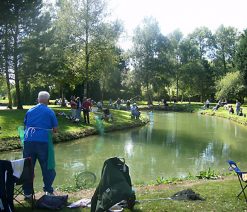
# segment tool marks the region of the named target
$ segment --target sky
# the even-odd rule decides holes
[[[197,27],[206,26],[213,32],[222,24],[225,26],[233,26],[241,31],[247,28],[247,14],[246,10],[247,6],[247,0],[109,0],[108,6],[113,17],[122,20],[126,32],[122,37],[119,44],[122,48],[127,49],[131,47],[131,38],[133,31],[141,22],[145,16],[153,16],[158,22],[162,33],[166,35],[177,29],[179,29],[185,36],[190,33]]]

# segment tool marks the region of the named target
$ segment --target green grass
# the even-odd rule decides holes
[[[237,200],[236,195],[239,192],[240,188],[236,178],[235,180],[218,182],[220,181],[207,181],[201,184],[190,186],[195,192],[200,194],[204,198],[206,198],[206,201],[181,201],[165,200],[149,201],[145,201],[136,208],[142,211],[242,211],[246,208],[246,204],[245,199]],[[182,187],[178,186],[171,189],[167,189],[151,191],[147,191],[139,196],[140,199],[153,199],[169,197],[175,193],[189,187]]]
[[[0,104],[8,104],[8,99],[7,98],[5,99],[0,99]]]
[[[239,183],[236,176],[226,177],[226,180],[197,180],[178,182],[166,185],[162,184],[157,186],[137,187],[136,190],[137,199],[141,202],[135,206],[134,212],[138,212],[174,211],[228,211],[236,212],[241,211],[246,211],[247,205],[242,195],[240,199],[235,198],[240,190]],[[9,128],[9,130],[15,131],[16,127],[23,119],[25,111],[9,111],[0,111],[0,127],[4,122]],[[157,200],[160,198],[166,198],[171,196],[177,192],[189,188],[190,188],[207,200],[203,201],[185,201],[163,200]],[[91,116],[91,126],[87,126],[82,124],[76,125],[65,119],[59,117],[60,130],[65,132],[76,131],[90,127],[94,128],[96,124],[93,116]],[[129,112],[112,110],[114,118],[114,126],[121,127],[124,125],[132,125],[134,120],[130,119]],[[246,123],[247,118],[234,115],[229,115],[227,111],[222,108],[215,112],[209,110],[201,111],[209,115],[214,115],[232,119],[232,120],[243,124]],[[199,110],[203,104],[201,103],[191,103],[189,106],[195,111]],[[90,209],[68,209],[66,208],[61,211],[90,211]],[[181,108],[188,107],[188,103],[177,103],[176,106]],[[69,193],[69,201],[72,202],[78,200],[73,197],[73,193]],[[54,107],[54,111],[60,111],[69,112],[69,109],[63,109]],[[105,123],[105,128],[110,130],[113,126],[112,123]],[[24,209],[18,206],[15,211],[31,211],[31,209]],[[7,123],[9,122],[15,123],[15,127]],[[243,107],[243,112],[247,111],[247,107]],[[10,131],[9,134],[15,135],[15,132]],[[41,212],[46,210],[32,210]],[[151,198],[153,200],[146,201]]]
[[[210,180],[188,181],[181,183],[162,186],[157,186],[137,187],[136,192],[137,200],[139,200],[141,204],[136,204],[133,211],[136,212],[146,212],[179,211],[189,211],[187,212],[196,211],[230,211],[234,212],[245,211],[247,206],[243,196],[238,199],[237,200],[236,196],[240,190],[240,187],[236,176],[232,177],[229,177],[225,180]],[[165,198],[170,197],[177,192],[188,188],[192,189],[202,197],[205,198],[205,201],[186,201],[164,200],[158,198]],[[66,208],[61,211],[90,211],[90,209],[84,209],[80,208],[76,209],[68,209]],[[32,211],[30,210],[24,209],[18,206],[15,211]],[[73,198],[73,194],[69,194],[69,202],[76,201]],[[44,210],[33,210],[36,211],[46,211]],[[123,211],[129,211],[128,209]]]
[[[246,126],[247,124],[247,117],[241,116],[236,115],[236,113],[234,114],[229,114],[228,110],[227,110],[222,107],[220,107],[217,111],[213,111],[212,109],[201,111],[202,114],[210,115],[212,116],[216,116],[229,119],[235,122]],[[240,108],[243,108],[243,113],[246,114],[247,112],[247,106],[243,106]],[[234,109],[235,111],[235,108],[233,104]]]
[[[18,133],[17,130],[18,126],[23,125],[24,116],[28,108],[32,106],[25,106],[23,110],[0,110],[0,124],[1,128],[0,140],[11,139],[18,137]],[[75,133],[80,132],[87,129],[92,130],[96,130],[96,125],[95,114],[90,112],[90,125],[86,125],[82,122],[78,123],[74,123],[70,120],[67,119],[63,116],[58,116],[59,129],[60,133]],[[126,111],[118,110],[110,110],[113,115],[113,122],[103,122],[105,131],[111,130],[114,128],[118,129],[118,128],[131,126],[137,123],[142,123],[138,120],[131,119],[130,112]],[[63,108],[56,106],[51,105],[52,109],[56,112],[63,112],[70,115],[70,108]]]

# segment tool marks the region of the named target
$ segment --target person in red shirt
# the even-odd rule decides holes
[[[90,122],[89,113],[92,106],[91,99],[86,99],[88,98],[84,97],[84,102],[83,100],[82,107],[83,111],[84,121],[86,124],[90,124]]]

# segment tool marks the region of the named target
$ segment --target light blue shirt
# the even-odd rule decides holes
[[[24,141],[43,142],[48,142],[49,140],[49,134],[53,128],[57,127],[58,125],[57,119],[53,110],[52,110],[44,104],[37,104],[36,106],[28,110],[25,116],[24,120],[25,130],[24,137]]]

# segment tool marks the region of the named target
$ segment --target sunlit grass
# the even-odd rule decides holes
[[[189,211],[187,212],[196,211],[228,211],[237,212],[246,210],[246,203],[242,195],[239,200],[236,196],[240,190],[240,187],[236,176],[225,180],[209,181],[205,180],[197,181],[189,181],[181,183],[168,185],[164,186],[157,186],[139,187],[140,186],[135,187],[137,200],[141,203],[135,205],[133,212],[158,212]],[[190,188],[197,193],[202,197],[205,198],[205,201],[186,201],[166,200],[161,198],[166,198],[170,197],[177,192],[189,188]],[[91,210],[82,208],[72,209],[65,208],[60,211],[66,212],[67,211],[85,211],[87,212]],[[31,211],[31,208],[21,208],[20,206],[16,206],[16,211]],[[72,202],[76,200],[73,195],[74,194],[69,194],[69,201]],[[35,211],[44,211],[46,210],[32,210]],[[126,209],[123,211],[131,211]]]
[[[229,119],[240,124],[247,125],[247,117],[241,116],[238,116],[236,113],[234,104],[231,105],[233,106],[235,113],[233,114],[229,114],[228,110],[227,110],[222,107],[220,107],[217,111],[213,111],[212,109],[201,111],[202,114],[213,115],[211,116],[216,116]],[[243,110],[243,114],[246,116],[247,116],[247,106],[243,105],[245,106],[241,106],[241,107]]]
[[[11,138],[18,137],[18,133],[17,130],[18,126],[23,125],[24,116],[27,110],[32,107],[32,105],[24,106],[24,110],[0,110],[0,124],[1,128],[0,139],[6,139]],[[59,131],[64,133],[69,132],[79,132],[82,130],[89,129],[89,128],[93,129],[97,128],[95,116],[103,113],[96,113],[90,112],[90,125],[85,125],[83,121],[79,123],[74,123],[70,120],[66,119],[65,116],[57,116],[59,125]],[[113,122],[107,122],[103,121],[104,129],[106,130],[111,129],[115,127],[127,126],[139,121],[137,120],[131,119],[130,112],[121,110],[110,110],[113,115]],[[63,108],[53,105],[49,105],[56,113],[60,112],[64,112],[65,114],[70,115],[70,108]],[[83,112],[82,115],[83,118]]]

